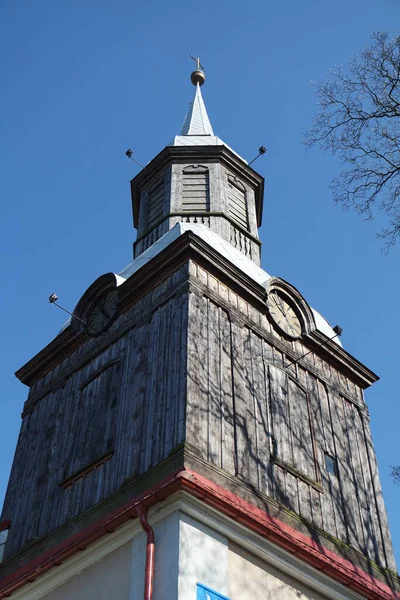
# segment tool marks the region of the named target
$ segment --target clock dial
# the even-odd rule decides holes
[[[288,301],[277,290],[273,290],[268,294],[267,304],[271,317],[281,330],[289,336],[296,338],[300,336],[302,331],[301,323],[294,309]]]
[[[111,324],[115,317],[118,309],[118,294],[117,290],[113,290],[106,293],[95,302],[87,319],[87,331],[90,335],[95,336],[100,334]]]

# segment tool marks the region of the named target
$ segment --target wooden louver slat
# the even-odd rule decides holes
[[[231,181],[229,181],[229,190],[228,194],[229,210],[229,214],[233,221],[242,227],[246,229],[248,228],[248,221],[246,200],[245,191],[241,189]]]
[[[182,189],[182,209],[186,212],[206,212],[210,210],[209,189],[209,178],[207,170],[198,171],[194,172],[191,170],[183,172]]]
[[[163,212],[164,190],[164,182],[160,181],[156,186],[150,189],[148,199],[148,227],[150,227],[162,216]]]

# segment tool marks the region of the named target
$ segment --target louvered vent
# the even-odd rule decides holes
[[[183,171],[182,207],[182,210],[186,212],[208,212],[210,209],[209,184],[209,174],[207,169],[200,167],[191,167]]]
[[[155,186],[150,189],[148,199],[148,226],[149,228],[153,226],[163,214],[164,187],[164,181],[160,180]]]
[[[234,222],[240,226],[246,229],[248,228],[248,222],[245,189],[243,185],[239,182],[235,181],[233,177],[229,177],[228,185],[229,187],[228,197],[229,207],[229,215]]]

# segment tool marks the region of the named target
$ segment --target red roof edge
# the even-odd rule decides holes
[[[120,507],[73,536],[58,544],[0,581],[0,600],[9,596],[27,583],[31,582],[77,553],[84,550],[91,544],[114,531],[128,521],[137,517],[137,506],[143,504],[150,507],[181,490],[201,500],[205,503],[292,554],[311,566],[370,600],[400,600],[400,594],[392,590],[389,586],[335,553],[322,546],[307,536],[229,491],[189,469],[185,469],[171,474],[152,488],[135,497]]]

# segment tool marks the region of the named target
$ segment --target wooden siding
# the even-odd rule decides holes
[[[2,516],[12,521],[5,557],[14,555],[31,540],[42,538],[118,490],[127,478],[141,475],[164,460],[174,448],[186,441],[212,465],[232,477],[236,477],[253,492],[270,497],[304,520],[357,549],[385,568],[395,566],[367,414],[360,388],[313,352],[298,364],[292,366],[284,350],[301,356],[305,350],[300,341],[286,341],[272,326],[265,312],[259,310],[202,268],[192,262],[183,265],[116,319],[108,331],[112,343],[100,351],[101,338],[91,338],[30,389],[32,407],[23,420]],[[338,475],[326,471],[325,452],[337,459]]]
[[[147,228],[151,228],[160,218],[163,214],[164,194],[164,181],[160,179],[155,185],[150,188],[148,195],[148,207]]]
[[[186,212],[210,212],[209,173],[207,169],[200,167],[189,167],[183,171],[182,182],[182,210]]]
[[[233,476],[237,476],[262,493],[270,496],[311,523],[343,542],[348,543],[382,566],[393,568],[394,562],[387,523],[370,435],[366,409],[356,404],[354,396],[341,395],[325,381],[327,369],[321,369],[321,379],[299,365],[286,369],[289,359],[260,333],[261,316],[252,311],[251,307],[200,268],[195,267],[199,282],[210,290],[191,294],[189,307],[188,388],[187,411],[187,440],[200,451],[204,459]],[[337,476],[326,471],[325,452],[335,457],[338,467]],[[250,315],[258,324],[257,328],[250,325]],[[344,387],[355,392],[354,385],[350,382]],[[333,380],[333,367],[329,367],[329,377]],[[244,320],[238,319],[239,311]]]
[[[58,367],[35,386],[36,392],[44,385],[54,383],[54,388],[39,400],[34,410],[23,419],[22,426],[3,511],[12,521],[5,556],[12,556],[28,542],[42,537],[69,521],[120,488],[121,484],[129,477],[140,475],[166,458],[172,449],[184,441],[187,328],[187,293],[175,294],[179,283],[188,278],[184,266],[136,304],[129,313],[124,313],[112,327],[117,329],[137,315],[136,323],[112,345],[62,380],[62,369]],[[93,338],[62,365],[64,372],[100,341]],[[72,476],[73,482],[70,486],[61,485]]]
[[[245,229],[248,229],[248,218],[245,189],[241,183],[235,181],[234,177],[230,177],[228,184],[228,192],[229,214],[233,221]]]

